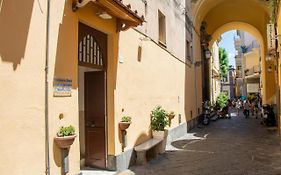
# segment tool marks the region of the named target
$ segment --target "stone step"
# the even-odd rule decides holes
[[[79,175],[115,175],[118,173],[115,171],[100,170],[81,170]]]

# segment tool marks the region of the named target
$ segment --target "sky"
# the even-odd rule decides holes
[[[233,30],[228,32],[227,32],[222,35],[222,39],[219,43],[219,47],[225,48],[228,54],[229,61],[229,65],[233,65],[235,67],[236,63],[235,65],[235,54],[236,50],[235,52],[234,40],[234,36],[237,36],[235,30]]]

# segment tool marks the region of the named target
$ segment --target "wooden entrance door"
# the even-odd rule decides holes
[[[106,155],[105,134],[105,71],[99,71],[97,72],[85,72],[85,145],[86,161],[85,159],[86,166],[105,168],[106,164],[106,158],[105,160]]]

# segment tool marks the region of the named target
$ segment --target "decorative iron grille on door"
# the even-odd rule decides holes
[[[103,55],[100,47],[97,41],[94,36],[93,36],[89,34],[85,36],[79,41],[78,51],[78,55],[79,65],[89,66],[94,68],[103,69],[104,67]]]

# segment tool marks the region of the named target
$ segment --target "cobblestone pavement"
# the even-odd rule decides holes
[[[192,130],[184,136],[178,139],[168,146],[165,153],[148,162],[146,165],[139,166],[137,165],[130,167],[130,170],[137,175],[281,175],[281,159],[280,138],[278,138],[277,132],[269,130],[264,126],[260,124],[260,119],[256,119],[252,116],[247,119],[244,118],[242,113],[242,116],[234,116],[230,119],[221,119],[215,122],[211,122],[209,126],[202,128],[196,128]]]

